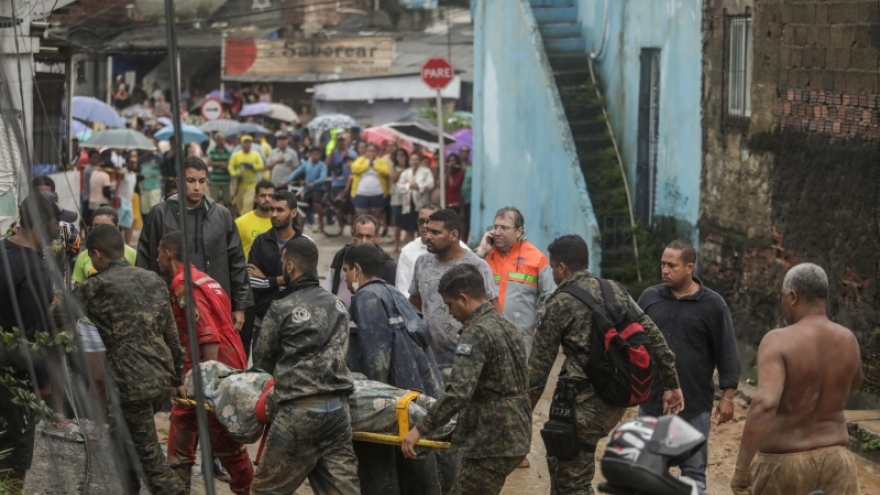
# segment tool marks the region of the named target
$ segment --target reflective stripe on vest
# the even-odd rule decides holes
[[[508,272],[507,276],[509,280],[514,280],[536,286],[538,285],[538,278],[533,276],[522,273]]]

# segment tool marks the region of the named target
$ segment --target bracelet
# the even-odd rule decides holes
[[[721,399],[729,402],[733,404],[734,402],[734,401],[722,396]]]

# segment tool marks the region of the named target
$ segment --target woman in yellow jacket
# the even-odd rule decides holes
[[[356,211],[356,215],[370,214],[378,219],[384,218],[382,213],[386,205],[386,201],[389,196],[389,183],[390,165],[382,158],[377,156],[378,152],[376,145],[369,144],[364,155],[355,160],[351,167],[351,191],[352,201]]]

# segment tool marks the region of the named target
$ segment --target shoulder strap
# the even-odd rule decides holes
[[[580,287],[570,284],[560,290],[560,292],[565,292],[570,294],[591,308],[594,312],[598,312],[600,314],[606,314],[606,311],[590,293]]]
[[[613,287],[609,281],[604,279],[598,279],[602,292],[606,309],[607,309],[610,314],[614,314],[617,307],[616,298]]]

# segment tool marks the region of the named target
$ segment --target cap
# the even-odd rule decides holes
[[[44,192],[40,193],[52,203],[56,218],[60,221],[69,223],[73,223],[77,221],[79,217],[78,212],[63,209],[59,204],[59,199],[57,193]]]
[[[242,135],[240,139],[241,142],[248,141],[253,141],[253,137],[250,135]]]

